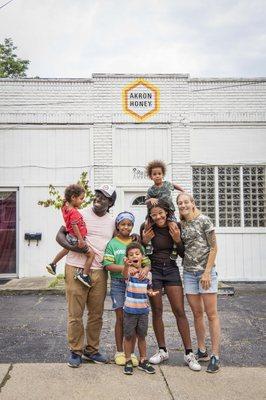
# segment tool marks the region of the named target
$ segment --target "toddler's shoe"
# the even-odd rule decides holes
[[[85,285],[85,286],[90,287],[92,286],[91,277],[90,279],[89,275],[84,276],[81,272],[76,275],[76,279],[77,279]]]
[[[124,368],[124,374],[128,375],[132,375],[133,373],[133,366],[131,360],[130,360],[126,362]]]
[[[178,256],[176,244],[175,246],[175,243],[171,254],[170,255],[170,259],[175,261],[176,260]]]
[[[138,369],[139,369],[149,374],[154,374],[155,372],[155,370],[148,361],[149,360],[144,360],[143,362],[139,362],[139,364]]]
[[[124,366],[126,362],[125,356],[124,352],[116,352],[114,358],[115,364],[120,366]]]
[[[47,265],[46,268],[46,269],[50,274],[55,275],[56,275],[56,269],[57,265],[53,263],[51,263]]]

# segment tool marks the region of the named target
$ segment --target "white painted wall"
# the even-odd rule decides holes
[[[265,163],[266,145],[266,126],[259,128],[254,126],[249,128],[243,127],[230,127],[226,126],[213,128],[209,127],[191,129],[190,139],[191,151],[191,164],[226,164],[230,165],[235,164],[248,164]]]

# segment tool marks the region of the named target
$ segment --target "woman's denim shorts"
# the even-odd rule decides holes
[[[204,271],[194,272],[188,272],[184,270],[183,275],[184,294],[198,294],[213,293],[217,293],[218,289],[218,276],[215,267],[213,267],[211,271],[211,285],[209,289],[208,290],[204,290],[201,285],[200,280],[202,275]]]
[[[126,283],[124,278],[111,278],[111,284],[110,293],[112,301],[112,306],[113,310],[119,309],[124,307],[125,297],[126,287]]]

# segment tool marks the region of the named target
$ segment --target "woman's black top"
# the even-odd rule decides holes
[[[151,261],[152,266],[155,265],[161,265],[168,266],[173,265],[174,261],[170,260],[170,256],[173,250],[174,242],[169,232],[168,226],[161,228],[154,224],[152,228],[154,232],[155,236],[151,241],[153,248],[153,253],[149,257]],[[178,255],[183,258],[184,254],[184,245],[181,240],[176,246]],[[144,223],[141,227],[141,236],[144,229]],[[182,230],[179,222],[178,224],[179,229]]]

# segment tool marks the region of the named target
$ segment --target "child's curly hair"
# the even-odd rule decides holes
[[[152,170],[155,168],[161,168],[163,176],[165,176],[166,172],[166,165],[163,161],[159,160],[154,160],[150,162],[149,162],[145,169],[146,169],[146,172],[149,177],[150,178],[151,178]]]
[[[70,202],[71,202],[71,197],[73,196],[77,197],[84,193],[85,193],[85,191],[83,187],[81,185],[77,184],[73,184],[66,187],[64,195],[65,199],[65,201]]]
[[[135,249],[139,249],[142,255],[144,255],[144,253],[142,245],[138,242],[131,242],[128,246],[127,244],[126,250],[126,254],[125,252],[126,257],[127,257],[130,250]]]

